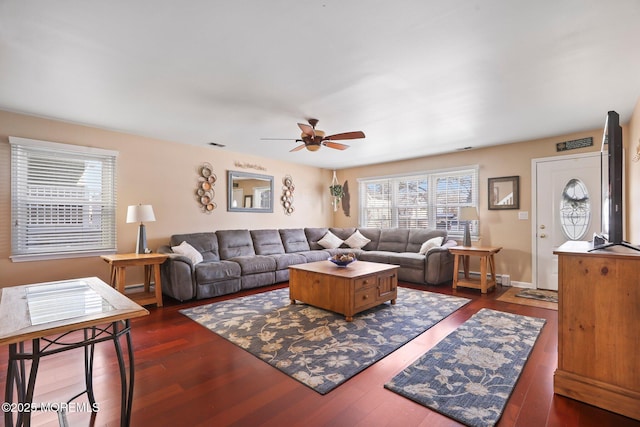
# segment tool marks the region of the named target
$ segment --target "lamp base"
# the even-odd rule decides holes
[[[139,226],[136,247],[136,254],[145,254],[147,245],[146,240],[146,234],[145,225],[141,223]]]
[[[472,246],[471,245],[471,240],[469,224],[467,224],[469,223],[465,224],[463,239],[463,246],[468,247]]]

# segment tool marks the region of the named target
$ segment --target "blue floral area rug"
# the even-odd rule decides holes
[[[499,419],[541,330],[547,320],[486,309],[482,309],[411,365],[386,384],[386,388],[469,426],[494,426]]]
[[[325,394],[358,373],[403,345],[468,303],[470,299],[398,287],[398,297],[395,305],[387,303],[355,315],[353,322],[347,322],[344,316],[300,303],[291,306],[288,288],[221,302],[185,309],[180,312],[321,394]]]

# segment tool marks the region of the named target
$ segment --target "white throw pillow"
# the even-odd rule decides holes
[[[419,254],[424,255],[431,249],[442,245],[443,238],[441,237],[435,237],[423,243],[420,249]]]
[[[356,249],[360,249],[370,242],[371,240],[362,235],[357,229],[351,236],[343,242],[351,248]]]
[[[192,246],[185,241],[183,241],[180,245],[176,246],[172,246],[173,252],[178,254],[183,255],[190,259],[193,265],[195,265],[203,261],[202,254],[199,252]]]
[[[328,231],[321,240],[320,239],[317,243],[321,246],[326,249],[334,249],[339,247],[343,242],[343,240],[342,240],[329,231]]]

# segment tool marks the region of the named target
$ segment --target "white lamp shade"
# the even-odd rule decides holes
[[[132,205],[128,206],[126,222],[128,223],[147,222],[151,222],[155,221],[155,218],[152,206],[139,204],[140,205]]]
[[[460,210],[460,215],[459,220],[462,221],[470,221],[477,220],[479,219],[478,214],[476,207],[461,207]]]

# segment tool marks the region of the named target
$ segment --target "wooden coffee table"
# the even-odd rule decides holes
[[[356,261],[345,267],[338,267],[328,260],[296,265],[289,267],[290,276],[289,285],[291,303],[295,304],[297,300],[319,308],[345,315],[347,321],[352,321],[355,314],[376,306],[390,300],[394,305],[397,297],[397,271],[400,266],[362,261]]]

